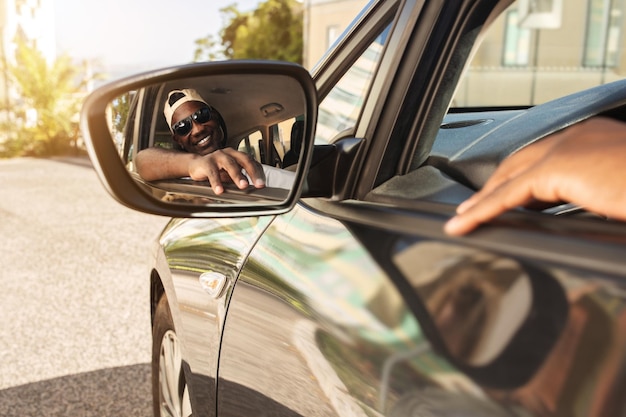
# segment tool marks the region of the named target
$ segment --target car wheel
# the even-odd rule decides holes
[[[152,383],[154,415],[158,417],[187,417],[192,415],[190,399],[183,368],[180,343],[176,333],[166,296],[164,294],[159,301],[155,314],[153,328],[152,355]]]

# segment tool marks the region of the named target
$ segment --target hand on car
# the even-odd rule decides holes
[[[216,194],[221,194],[224,190],[223,183],[232,182],[240,189],[245,189],[251,184],[242,171],[245,170],[253,185],[257,188],[261,188],[265,187],[265,178],[263,169],[260,163],[256,161],[247,154],[231,148],[226,148],[217,150],[207,155],[195,155],[191,160],[188,167],[189,175],[193,180],[200,181],[208,180],[213,190]]]
[[[449,220],[444,229],[449,235],[462,235],[508,210],[521,206],[527,206],[536,201],[556,203],[561,202],[573,203],[593,212],[616,219],[626,220],[626,177],[623,173],[623,165],[626,158],[626,123],[603,117],[595,117],[558,132],[513,154],[502,163],[480,191],[458,206],[456,216]]]

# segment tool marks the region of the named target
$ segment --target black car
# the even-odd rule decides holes
[[[130,77],[99,89],[86,100],[81,121],[92,159],[110,193],[122,203],[137,210],[173,217],[155,244],[150,274],[131,278],[151,280],[149,299],[153,332],[153,387],[155,416],[617,416],[626,414],[626,226],[569,204],[515,210],[461,238],[447,236],[442,229],[459,203],[480,189],[502,160],[532,142],[598,114],[626,121],[626,82],[618,75],[626,33],[623,4],[617,2],[462,0],[382,0],[371,2],[310,74],[298,65],[277,62],[233,61],[187,65]],[[227,145],[249,154],[265,165],[293,172],[292,188],[228,189],[215,195],[207,182],[185,178],[144,181],[135,170],[136,153],[147,147],[174,147],[162,111],[168,90],[194,87],[221,113],[228,128]],[[604,21],[604,59],[596,66],[591,31]],[[495,65],[487,52],[504,48]],[[571,31],[579,18],[588,25]],[[572,55],[582,70],[571,67]]]

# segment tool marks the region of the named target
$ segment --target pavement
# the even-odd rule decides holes
[[[151,347],[148,272],[151,246],[168,219],[132,211],[113,200],[101,185],[88,159],[79,157],[50,159],[22,158],[0,160],[0,298],[0,416],[79,416],[151,416],[150,355]]]

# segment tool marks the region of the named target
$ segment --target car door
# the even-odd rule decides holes
[[[474,190],[451,179],[426,163],[462,68],[479,30],[498,2],[421,3],[408,1],[397,10],[367,96],[353,124],[326,136],[333,143],[352,141],[359,145],[351,171],[336,180],[333,198],[305,198],[291,212],[277,217],[264,233],[248,257],[233,291],[222,339],[218,376],[218,415],[380,415],[405,416],[426,413],[433,415],[614,415],[623,410],[624,324],[624,226],[575,217],[560,217],[538,213],[513,213],[467,238],[453,238],[443,234],[443,225],[460,202]],[[320,85],[324,97],[329,97],[338,80]],[[333,68],[337,71],[338,62],[327,62],[325,68]],[[333,80],[332,75],[321,73],[319,80]]]

